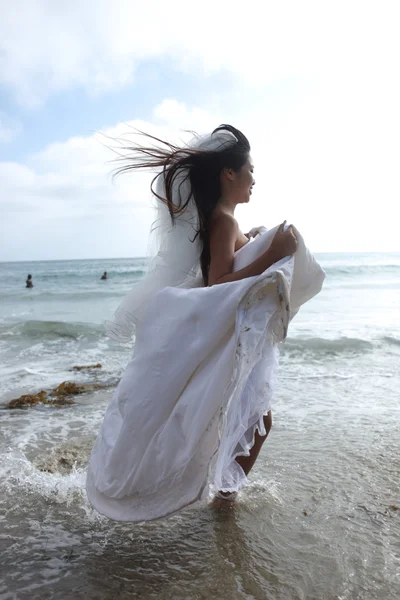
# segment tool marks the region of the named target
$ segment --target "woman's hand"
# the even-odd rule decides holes
[[[286,219],[279,227],[272,241],[269,251],[275,262],[277,262],[283,258],[287,256],[291,255],[295,253],[297,249],[298,242],[291,225],[285,230]]]
[[[251,229],[248,233],[244,234],[249,240],[252,238],[254,238],[261,233],[262,233],[267,230],[266,229],[264,226],[259,226],[261,227],[256,227]]]

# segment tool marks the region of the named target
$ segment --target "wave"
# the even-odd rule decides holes
[[[335,356],[345,354],[363,354],[388,345],[400,346],[400,340],[390,336],[384,336],[371,340],[367,340],[356,338],[350,338],[344,337],[333,339],[315,337],[305,338],[288,338],[283,345],[283,354],[302,354],[326,356],[328,355]]]
[[[399,338],[395,338],[391,336],[384,336],[382,339],[387,343],[390,345],[399,346],[400,346],[400,340]]]
[[[30,320],[25,322],[7,323],[3,322],[0,326],[0,339],[7,340],[17,337],[33,339],[50,340],[67,338],[78,340],[84,339],[93,340],[107,337],[103,324],[98,324],[78,322],[48,321]],[[333,339],[316,337],[289,337],[282,346],[283,354],[292,354],[297,355],[306,354],[332,356],[344,354],[362,354],[387,346],[400,348],[400,339],[393,336],[386,335],[369,340],[359,338],[343,337]]]
[[[33,339],[39,339],[44,340],[53,339],[68,338],[77,340],[82,338],[97,339],[106,335],[102,325],[91,324],[78,322],[42,321],[29,320],[31,321],[21,322],[10,324],[2,324],[0,327],[0,338],[9,338],[17,336]]]
[[[33,290],[33,292],[29,290],[26,294],[25,290],[17,293],[0,293],[0,300],[7,302],[13,301],[20,302],[37,302],[49,300],[55,300],[76,302],[89,300],[108,299],[114,298],[120,300],[131,290],[131,286],[127,285],[122,288],[107,291],[101,290],[80,290],[79,287],[76,291],[68,290],[44,291]]]
[[[321,263],[328,277],[340,277],[364,275],[380,275],[384,274],[389,275],[400,275],[400,264],[352,265],[325,266]]]

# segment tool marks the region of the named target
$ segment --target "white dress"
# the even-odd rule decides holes
[[[253,444],[256,430],[264,433],[263,416],[269,411],[278,365],[278,343],[286,337],[289,321],[303,303],[320,291],[325,274],[306,248],[298,231],[299,246],[295,256],[283,259],[259,276],[210,287],[168,287],[158,292],[149,306],[146,317],[137,329],[134,353],[107,409],[89,464],[87,480],[87,496],[96,510],[112,519],[124,521],[145,521],[167,516],[207,496],[210,489],[236,491],[246,482],[246,475],[235,460],[238,455],[247,455]],[[249,264],[269,246],[276,228],[258,236],[236,253],[234,269],[238,270]]]

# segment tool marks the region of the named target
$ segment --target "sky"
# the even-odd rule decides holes
[[[400,5],[397,0],[269,1],[242,2],[219,0],[191,3],[176,0],[139,3],[132,0],[53,0],[0,0],[0,261],[146,256],[148,232],[154,215],[149,188],[151,173],[129,174],[112,179],[118,138],[134,137],[135,127],[173,141],[187,140],[186,129],[206,134],[221,123],[230,123],[242,130],[251,142],[256,184],[250,205],[238,207],[237,216],[243,232],[260,225],[271,227],[285,220],[296,225],[312,252],[381,252],[400,251],[398,228],[400,192]]]

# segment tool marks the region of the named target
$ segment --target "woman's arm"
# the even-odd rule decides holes
[[[239,271],[233,272],[235,247],[239,232],[239,228],[236,220],[228,215],[220,215],[212,225],[210,233],[210,252],[211,258],[209,274],[209,286],[229,282],[238,281],[248,277],[259,275],[280,259],[294,253],[297,247],[297,240],[291,227],[284,231],[285,222],[281,224],[269,248],[257,259]]]

